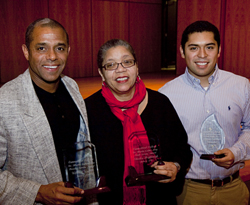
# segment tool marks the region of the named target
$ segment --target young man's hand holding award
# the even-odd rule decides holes
[[[212,115],[210,115],[203,123],[201,129],[200,136],[200,140],[203,147],[206,153],[207,154],[202,154],[200,157],[200,159],[207,160],[211,160],[215,158],[222,158],[226,156],[223,154],[219,155],[215,155],[214,153],[219,150],[223,149],[225,142],[225,136],[224,132],[217,121],[217,120],[214,114]]]

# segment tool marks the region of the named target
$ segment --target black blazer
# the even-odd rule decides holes
[[[147,132],[147,135],[152,137],[159,136],[163,161],[179,162],[181,169],[174,182],[164,184],[156,182],[150,183],[146,186],[146,190],[147,204],[161,204],[163,199],[167,200],[165,204],[176,204],[176,198],[175,196],[181,193],[187,168],[191,165],[192,153],[190,147],[187,143],[187,135],[175,110],[168,98],[162,94],[153,90],[147,89],[148,95],[148,103],[141,116],[142,121]],[[99,169],[101,176],[105,176],[107,185],[112,189],[110,193],[99,194],[98,198],[100,204],[114,204],[118,205],[123,203],[123,180],[124,162],[123,139],[123,129],[121,121],[112,113],[104,98],[100,90],[85,100],[88,116],[91,140],[96,146]]]

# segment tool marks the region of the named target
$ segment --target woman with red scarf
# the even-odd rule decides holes
[[[156,204],[176,204],[175,196],[181,193],[185,175],[191,163],[192,155],[189,145],[187,143],[187,135],[182,125],[174,108],[167,97],[157,92],[146,88],[139,76],[138,67],[135,53],[131,45],[126,41],[119,39],[112,39],[103,44],[98,53],[98,70],[102,80],[102,89],[92,95],[85,100],[86,104],[92,143],[96,146],[97,158],[100,175],[106,177],[106,185],[112,190],[108,193],[99,194],[98,197],[99,204],[131,205]],[[152,173],[156,179],[141,183],[129,184],[127,178],[135,173],[140,175],[144,173],[143,177],[147,177],[148,172]]]

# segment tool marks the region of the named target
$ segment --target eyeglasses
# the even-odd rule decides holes
[[[127,68],[131,67],[135,65],[136,60],[132,59],[127,59],[129,60],[123,60],[121,63],[113,62],[108,63],[102,66],[102,68],[105,68],[105,70],[110,70],[108,71],[116,70],[119,66],[119,64],[121,64],[123,68]]]

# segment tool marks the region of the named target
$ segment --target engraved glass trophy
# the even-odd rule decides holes
[[[148,139],[147,133],[143,132],[137,132],[132,134],[129,138],[129,142],[130,162],[132,164],[128,167],[129,171],[129,175],[125,178],[126,185],[129,186],[141,186],[150,181],[157,181],[169,178],[168,176],[156,174],[152,171],[155,169],[150,166],[155,162],[158,161],[158,165],[164,165],[164,163],[161,159],[160,154],[160,144],[158,138],[154,138]]]
[[[84,195],[103,193],[104,192],[110,191],[108,187],[105,186],[105,181],[104,177],[99,177],[99,173],[96,155],[95,146],[91,142],[87,141],[80,141],[71,146],[70,148],[63,150],[64,164],[66,179],[65,187],[70,187],[74,187],[72,186],[78,187],[84,190]]]
[[[210,160],[214,158],[223,157],[225,156],[221,155],[214,155],[214,152],[223,149],[225,142],[225,136],[224,132],[218,122],[214,114],[211,114],[203,123],[201,129],[200,135],[200,139],[202,146],[204,149],[206,153],[207,154],[202,154],[200,157],[201,159]]]

